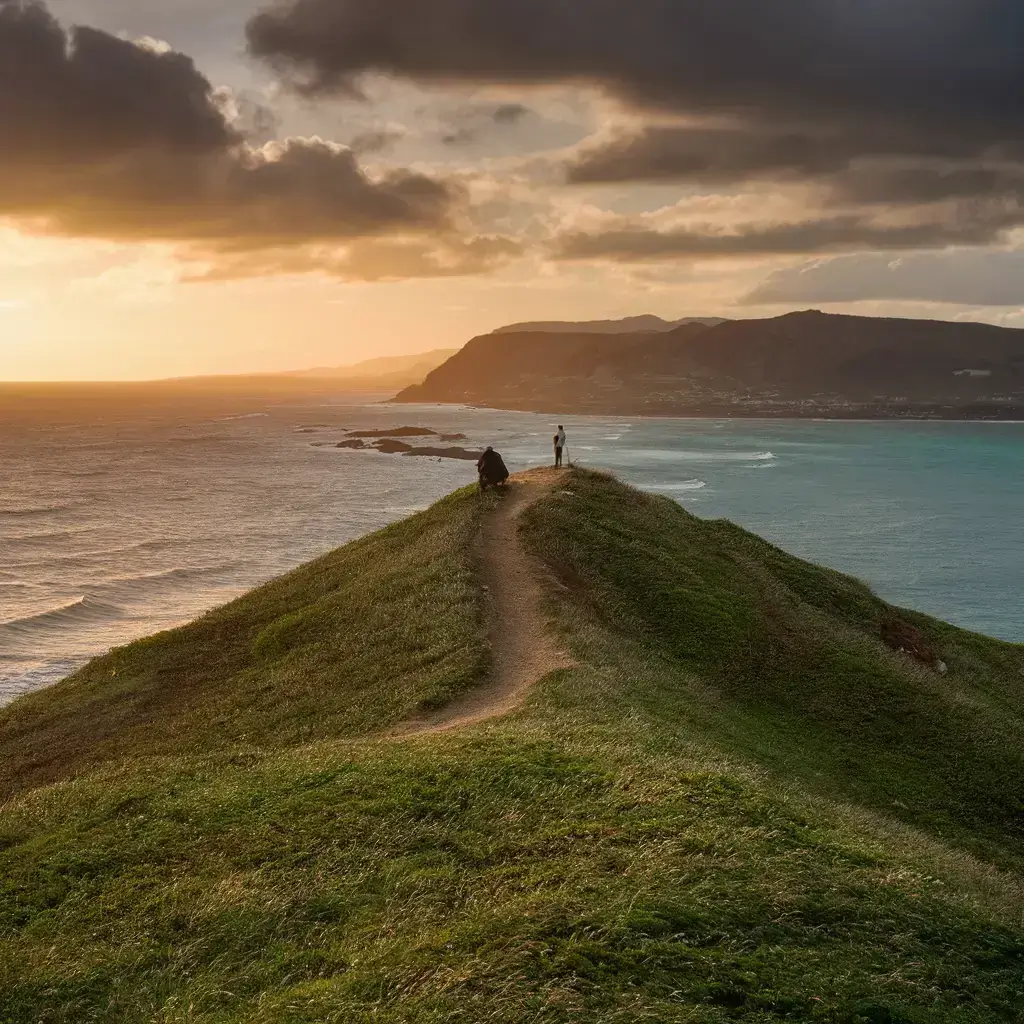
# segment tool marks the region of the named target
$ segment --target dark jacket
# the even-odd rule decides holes
[[[492,449],[487,449],[478,462],[478,469],[481,479],[488,484],[497,484],[504,483],[510,476],[501,455]]]

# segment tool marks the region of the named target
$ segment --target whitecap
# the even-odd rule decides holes
[[[18,634],[37,630],[64,626],[70,624],[100,622],[121,617],[124,611],[117,606],[86,595],[69,603],[44,610],[40,612],[0,624],[0,636],[5,633]]]
[[[186,584],[195,583],[205,586],[221,587],[234,585],[239,572],[246,564],[238,562],[226,563],[210,566],[178,567],[152,573],[143,573],[112,579],[103,583],[98,590],[107,596],[112,596],[119,601],[144,599],[154,594],[177,589]]]
[[[651,489],[658,492],[680,492],[701,490],[707,487],[707,482],[702,480],[693,479],[675,483],[656,484]]]
[[[757,463],[774,461],[776,457],[772,452],[761,452],[718,450],[713,449],[701,450],[644,449],[633,452],[636,456],[660,462],[705,463]]]

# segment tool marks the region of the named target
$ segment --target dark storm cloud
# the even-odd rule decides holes
[[[212,248],[235,249],[342,240],[399,230],[443,228],[454,198],[448,186],[421,175],[399,170],[375,181],[367,177],[351,151],[316,141],[291,140],[272,151],[233,150],[195,157],[143,150],[111,162],[36,167],[33,174],[6,173],[0,158],[0,214],[27,220],[55,234],[139,241],[201,242]]]
[[[861,163],[823,181],[837,202],[861,205],[916,205],[942,202],[949,200],[976,201],[987,207],[1000,200],[1010,204],[1024,202],[1024,165],[975,166],[923,164],[907,166]]]
[[[690,228],[660,229],[638,225],[627,225],[594,232],[565,232],[555,238],[552,251],[553,258],[563,260],[603,260],[623,263],[683,259],[701,259],[848,252],[867,250],[917,250],[954,245],[983,245],[998,240],[1005,229],[1021,220],[1020,212],[990,211],[986,218],[945,220],[931,223],[893,225],[874,223],[855,215],[824,217],[788,224],[743,226],[729,232]]]
[[[1024,200],[1024,164],[1007,161],[1010,146],[970,161],[961,158],[966,142],[960,137],[913,138],[897,132],[841,133],[824,129],[817,134],[762,127],[652,125],[632,134],[583,145],[566,163],[568,182],[578,184],[678,181],[714,188],[736,187],[750,182],[803,183],[818,187],[831,205],[873,206],[911,206],[955,200]]]
[[[431,0],[287,0],[253,17],[248,29],[250,50],[274,64],[286,78],[309,92],[358,91],[361,74],[378,72],[430,83],[592,84],[661,119],[627,136],[582,146],[565,167],[570,183],[675,181],[722,188],[753,181],[807,181],[830,193],[834,203],[915,203],[1019,193],[1020,171],[999,167],[1000,162],[1024,163],[1024,9],[1017,0],[787,0],[782,4],[753,0]],[[665,124],[664,115],[684,115],[688,124]]]
[[[742,300],[746,304],[808,304],[864,301],[868,300],[919,301],[977,306],[1016,307],[1024,306],[1024,251],[978,251],[906,254],[896,258],[878,254],[860,254],[819,260],[774,272]]]
[[[1024,101],[1024,12],[1017,0],[926,0],[896,4],[888,0],[788,0],[784,4],[752,0],[430,0],[288,0],[255,16],[247,28],[251,52],[272,61],[311,91],[356,90],[361,73],[382,72],[426,82],[462,81],[512,83],[591,82],[638,104],[688,113],[738,114],[753,122],[766,119],[787,125],[881,123],[910,125],[927,135],[944,135],[970,125],[972,136],[999,142],[1024,137],[1019,111]]]
[[[0,152],[5,163],[106,159],[145,148],[194,153],[214,151],[239,141],[218,107],[213,88],[188,58],[176,53],[160,53],[82,26],[67,34],[41,4],[19,0],[0,0]]]
[[[635,181],[664,181],[683,180],[714,185],[735,183],[751,179],[777,177],[808,177],[843,170],[857,151],[843,135],[816,137],[806,132],[789,132],[743,126],[703,127],[658,125],[646,127],[636,133],[585,146],[572,158],[567,168],[569,181],[573,183],[619,183]]]
[[[788,129],[780,125],[735,123],[707,125],[646,125],[636,132],[582,145],[566,164],[569,182],[590,184],[680,180],[713,185],[728,185],[754,180],[825,180],[860,164],[882,163],[879,169],[849,180],[850,192],[857,192],[857,181],[867,184],[873,178],[879,187],[889,182],[896,198],[917,198],[911,185],[915,174],[921,179],[922,197],[940,198],[943,179],[950,195],[983,194],[993,181],[993,173],[986,167],[976,174],[977,164],[959,167],[965,156],[976,161],[1024,157],[1024,146],[1008,145],[993,148],[989,141],[961,134],[914,134],[881,125],[848,130],[828,125]],[[895,161],[913,161],[904,167],[892,167]],[[965,172],[975,175],[972,183]]]
[[[207,256],[242,253],[371,241],[398,234],[426,236],[444,264],[453,252],[472,251],[473,238],[461,239],[454,221],[462,190],[449,182],[400,168],[370,178],[351,149],[316,140],[293,139],[264,146],[251,145],[228,117],[228,98],[218,93],[186,56],[81,27],[66,32],[40,3],[0,0],[0,217],[50,234],[118,240],[179,242]],[[260,112],[232,99],[230,104],[255,128],[261,123]],[[342,266],[337,254],[324,256],[325,266]]]

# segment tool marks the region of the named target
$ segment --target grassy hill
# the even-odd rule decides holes
[[[427,512],[338,551],[184,628],[114,652],[60,685],[0,713],[0,1022],[112,1022],[633,1022],[899,1024],[1014,1022],[1024,1018],[1024,732],[1021,721],[1024,650],[887,606],[856,581],[797,560],[727,523],[699,521],[668,500],[639,494],[604,476],[576,471],[524,514],[521,541],[548,566],[548,615],[578,664],[543,679],[516,713],[468,730],[394,740],[391,726],[480,685],[489,667],[483,627],[487,597],[474,568],[473,541],[495,498],[461,491]],[[896,630],[913,639],[924,660],[892,650],[881,637]]]

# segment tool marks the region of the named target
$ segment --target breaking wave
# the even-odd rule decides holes
[[[206,587],[228,587],[238,585],[236,574],[243,567],[243,563],[226,563],[207,567],[181,567],[150,573],[143,573],[112,579],[103,583],[101,589],[104,594],[111,595],[118,601],[130,600],[136,601],[190,584],[197,584]]]
[[[78,600],[31,615],[0,624],[0,635],[6,633],[19,635],[38,630],[50,629],[66,625],[80,625],[86,623],[104,622],[121,617],[124,611],[117,606],[86,595]]]
[[[704,464],[721,463],[764,463],[776,461],[777,456],[771,452],[716,450],[687,450],[658,449],[654,450],[644,450],[640,454],[653,461],[667,462],[700,463]]]
[[[661,484],[656,485],[651,489],[661,493],[672,493],[703,490],[708,485],[705,481],[695,479],[681,482]]]

